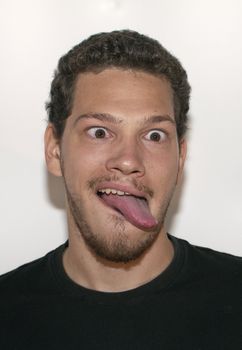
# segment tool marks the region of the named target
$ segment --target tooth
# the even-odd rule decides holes
[[[110,193],[119,195],[121,196],[126,195],[130,195],[130,193],[126,192],[125,192],[118,190],[107,188],[105,189],[101,189],[97,191],[103,193],[104,193],[109,195]]]
[[[123,194],[124,196],[124,192],[123,191],[119,191],[118,189],[117,194],[122,196]]]

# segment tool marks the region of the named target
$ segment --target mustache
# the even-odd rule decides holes
[[[128,180],[124,180],[124,178],[122,179],[116,175],[108,176],[102,176],[90,179],[87,183],[88,187],[93,190],[95,190],[96,187],[103,182],[116,182],[125,184],[129,184],[139,191],[143,192],[147,194],[152,198],[154,194],[154,193],[150,188],[146,186],[141,182],[137,181],[136,179]]]

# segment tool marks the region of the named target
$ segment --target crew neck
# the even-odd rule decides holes
[[[61,294],[66,296],[67,295],[84,299],[93,302],[109,303],[136,300],[137,302],[141,298],[150,294],[155,294],[167,288],[172,284],[173,284],[177,276],[179,276],[184,263],[185,254],[185,250],[181,240],[168,234],[168,237],[172,242],[174,249],[174,255],[172,261],[164,271],[152,280],[140,286],[126,291],[116,292],[106,292],[89,289],[74,282],[66,273],[63,264],[63,254],[68,245],[68,241],[64,244],[58,247],[49,257],[49,266],[54,277],[58,285],[61,290]]]

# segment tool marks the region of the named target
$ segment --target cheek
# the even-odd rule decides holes
[[[172,181],[172,178],[177,176],[177,174],[179,166],[179,156],[177,151],[175,150],[167,152],[164,152],[161,150],[162,151],[154,155],[149,155],[148,161],[147,163],[147,167],[146,167],[149,173],[154,174],[153,178],[154,178],[159,181],[159,178],[161,182],[170,178]]]
[[[70,143],[63,148],[62,152],[62,156],[64,168],[64,173],[65,179],[68,185],[73,189],[77,189],[81,187],[86,185],[87,181],[92,178],[97,177],[100,172],[104,167],[104,153],[96,149],[95,151],[88,147],[72,144]]]

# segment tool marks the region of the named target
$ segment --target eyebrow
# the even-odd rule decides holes
[[[83,114],[77,117],[75,121],[74,122],[74,127],[80,120],[89,119],[96,119],[105,122],[107,122],[115,124],[120,124],[122,121],[122,119],[120,119],[110,114],[106,113],[86,113],[88,114]]]
[[[146,117],[143,123],[146,124],[153,124],[163,122],[169,122],[173,124],[176,124],[175,120],[170,116],[168,115],[155,115],[147,117]]]
[[[114,124],[119,124],[123,122],[123,120],[117,117],[107,113],[86,113],[88,114],[83,114],[77,117],[75,121],[73,126],[75,126],[80,120],[89,119],[95,119],[99,120],[103,122],[108,122]],[[142,124],[146,125],[148,124],[152,124],[164,122],[169,122],[173,124],[176,124],[175,120],[170,116],[168,115],[153,115],[151,116],[145,117],[144,121],[142,121]]]

